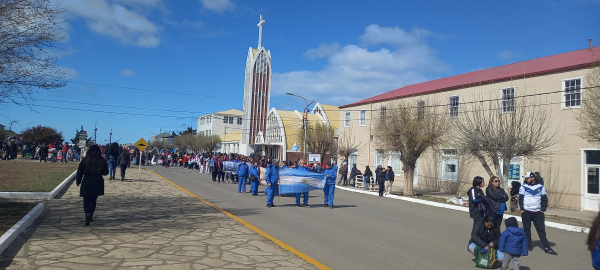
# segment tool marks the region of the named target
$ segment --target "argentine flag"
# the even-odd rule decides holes
[[[280,194],[298,193],[307,192],[312,190],[323,189],[326,181],[324,175],[320,173],[315,173],[302,169],[280,169],[279,174],[280,178],[279,183]]]

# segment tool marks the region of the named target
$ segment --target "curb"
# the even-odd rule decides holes
[[[446,204],[419,199],[401,196],[391,194],[385,197],[388,198],[397,199],[431,206],[449,209],[465,212],[469,212],[468,208],[463,206]],[[585,233],[589,233],[589,228],[571,225],[554,222],[550,221],[545,222],[546,227],[555,228],[572,232]],[[336,186],[337,189],[343,190],[351,192],[360,193],[374,196],[378,196],[378,193],[371,192],[363,190],[344,187]],[[522,221],[521,217],[507,214],[505,214],[504,219],[511,217],[515,217],[519,222],[523,222]]]
[[[17,239],[19,235],[27,229],[39,216],[43,211],[44,207],[44,203],[39,203],[30,211],[18,222],[10,229],[0,237],[0,255]]]
[[[0,198],[13,199],[23,199],[46,200],[50,200],[54,198],[67,184],[75,178],[77,170],[70,175],[62,182],[55,188],[49,192],[0,192]]]

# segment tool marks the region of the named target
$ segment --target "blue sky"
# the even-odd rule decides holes
[[[63,30],[67,37],[52,53],[60,57],[60,63],[76,78],[60,91],[38,92],[35,111],[14,105],[0,106],[0,124],[8,125],[9,119],[19,122],[12,125],[13,131],[39,124],[56,127],[69,140],[81,124],[91,134],[97,121],[99,144],[109,139],[110,129],[119,143],[134,142],[141,137],[147,138],[162,131],[180,131],[191,125],[196,128],[198,115],[234,108],[242,110],[245,64],[248,48],[257,46],[259,14],[264,14],[263,45],[272,54],[273,76],[271,106],[284,110],[303,109],[303,101],[284,94],[292,92],[326,104],[343,105],[410,84],[549,55],[587,48],[590,37],[594,46],[600,46],[600,0],[548,1],[299,1],[183,0],[177,1],[155,0],[52,0],[68,9]]]

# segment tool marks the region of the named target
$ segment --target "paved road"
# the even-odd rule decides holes
[[[278,239],[333,269],[475,269],[472,255],[465,249],[468,243],[472,222],[467,213],[385,198],[336,190],[335,202],[337,209],[322,208],[323,194],[319,191],[310,192],[309,208],[297,208],[293,197],[283,197],[281,202],[276,198],[276,208],[266,208],[266,197],[262,192],[258,197],[237,193],[237,185],[213,183],[208,175],[180,168],[151,167],[159,174],[202,198],[211,202],[248,222]],[[592,269],[590,254],[583,246],[588,235],[547,228],[548,237],[559,256],[546,255],[539,246],[532,251],[529,256],[522,259],[521,269]],[[535,232],[533,232],[534,246],[541,245]]]

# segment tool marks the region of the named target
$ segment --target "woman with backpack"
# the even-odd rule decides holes
[[[498,213],[492,214],[494,217],[496,228],[500,233],[500,229],[503,219],[503,213],[506,208],[506,202],[508,201],[509,197],[505,190],[500,187],[500,179],[496,176],[492,176],[489,181],[486,190],[486,196],[494,202],[498,203],[500,207]],[[504,205],[504,207],[501,206]]]

